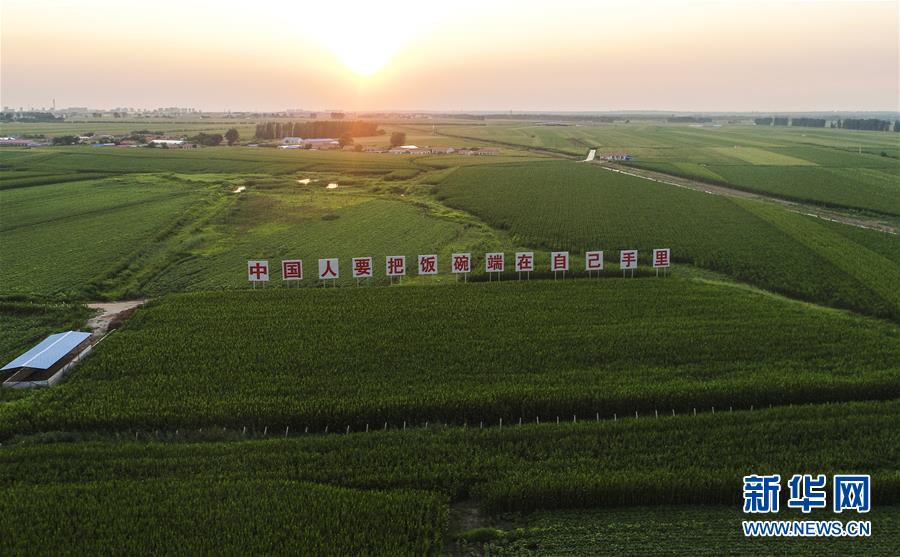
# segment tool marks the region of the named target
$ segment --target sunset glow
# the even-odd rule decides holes
[[[406,1],[321,3],[176,2],[128,3],[94,0],[75,3],[49,0],[5,0],[2,5],[2,98],[5,106],[49,106],[54,98],[60,104],[82,106],[193,106],[206,109],[281,109],[287,107],[336,107],[347,109],[514,110],[772,110],[897,109],[900,56],[898,52],[900,8],[896,2],[821,2],[737,1],[671,2],[656,0],[626,3],[561,0],[549,6],[544,2],[478,2],[460,0],[449,5]]]

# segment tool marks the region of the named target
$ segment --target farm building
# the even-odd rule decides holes
[[[500,149],[492,147],[481,147],[483,148],[459,149],[456,152],[457,154],[469,156],[495,156],[500,154]]]
[[[6,138],[0,138],[0,146],[19,147],[35,147],[39,144],[33,141],[24,139]]]
[[[451,154],[455,152],[455,150],[453,147],[445,146],[440,146],[438,147],[431,147],[430,149],[432,154]]]
[[[421,155],[425,154],[429,154],[432,152],[430,148],[424,147],[419,147],[415,145],[404,145],[395,147],[388,150],[388,153],[395,154],[417,154]]]
[[[633,159],[633,155],[626,153],[610,153],[600,157],[604,160],[611,161],[627,161]]]
[[[12,388],[27,388],[51,386],[59,382],[70,369],[91,350],[91,333],[74,331],[68,331],[51,335],[43,341],[2,368],[0,372],[11,372],[12,374],[2,385]]]
[[[156,147],[161,147],[177,149],[187,149],[196,148],[198,145],[179,139],[154,139],[149,142],[150,145]]]
[[[286,145],[301,145],[304,143],[304,139],[301,137],[297,137],[292,136],[288,137],[284,137],[281,142]]]
[[[339,149],[340,145],[338,140],[333,138],[318,138],[314,139],[307,139],[302,142],[308,149],[322,150]]]

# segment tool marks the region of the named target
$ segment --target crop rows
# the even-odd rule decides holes
[[[781,198],[830,206],[866,210],[884,214],[900,215],[900,180],[897,169],[869,168],[840,168],[797,166],[726,165],[715,164],[695,165],[680,163],[648,161],[637,161],[628,164],[639,167],[697,180],[734,187],[739,189],[773,195]]]
[[[652,278],[457,285],[411,288],[246,291],[172,295],[148,304],[86,359],[63,386],[35,394],[26,405],[0,410],[0,436],[18,432],[196,428],[216,425],[232,428],[353,429],[430,421],[456,424],[542,418],[662,412],[838,400],[883,399],[899,396],[900,335],[893,325],[782,300],[740,288],[673,279]]]
[[[883,295],[887,287],[900,281],[900,267],[895,260],[871,257],[862,243],[812,218],[780,210],[780,215],[772,219],[759,218],[759,211],[747,210],[752,203],[687,190],[582,165],[555,162],[523,164],[517,167],[480,167],[459,169],[441,184],[437,194],[449,205],[474,213],[493,226],[510,231],[520,242],[547,249],[582,251],[601,245],[610,250],[637,248],[643,259],[653,247],[671,247],[673,259],[717,271],[769,290],[833,306],[900,320],[900,305],[894,297]],[[845,257],[855,258],[846,265],[837,265],[804,237],[790,234],[789,226],[847,237]],[[878,232],[862,231],[875,238]]]
[[[96,481],[80,483],[5,486],[0,501],[0,512],[11,519],[0,524],[0,551],[4,556],[57,554],[64,547],[66,555],[335,555],[436,555],[448,513],[442,496],[405,491],[362,491],[290,481],[241,479]]]
[[[110,275],[121,275],[122,267],[141,262],[143,254],[159,245],[170,227],[191,210],[202,206],[212,199],[209,189],[173,179],[154,177],[118,178],[0,191],[3,242],[0,251],[0,279],[4,293],[59,294],[83,297],[95,295],[110,286]]]
[[[339,435],[302,435],[281,439],[209,443],[116,441],[114,436],[81,438],[80,443],[50,441],[79,441],[79,436],[45,435],[0,449],[0,488],[29,484],[58,486],[115,479],[127,482],[147,480],[179,482],[209,479],[312,482],[358,489],[407,489],[437,492],[456,502],[474,497],[487,511],[520,511],[561,508],[589,508],[666,504],[741,505],[741,477],[749,473],[846,473],[863,472],[872,474],[873,499],[880,506],[900,503],[900,478],[896,466],[900,456],[900,403],[893,401],[801,406],[693,416],[629,418],[610,421],[512,426],[486,429],[437,427]]]

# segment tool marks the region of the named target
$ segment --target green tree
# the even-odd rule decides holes
[[[229,146],[231,146],[238,142],[240,136],[238,130],[235,128],[231,128],[226,131],[224,136]]]
[[[406,142],[406,136],[405,132],[391,132],[390,145],[393,147],[404,145]]]
[[[209,134],[202,132],[196,136],[191,140],[197,143],[204,146],[218,146],[222,142],[223,138],[223,134]]]
[[[346,133],[341,134],[339,138],[339,144],[342,148],[346,146],[354,144],[354,137],[348,132],[344,132]]]

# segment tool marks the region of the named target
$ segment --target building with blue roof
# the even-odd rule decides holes
[[[50,386],[58,383],[72,366],[89,352],[91,345],[91,333],[76,331],[69,331],[51,335],[35,346],[0,369],[1,373],[11,373],[10,377],[4,382],[3,386],[15,388],[24,388],[46,386]]]

